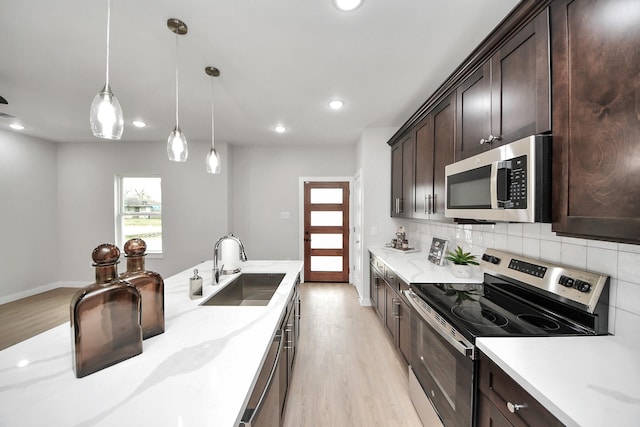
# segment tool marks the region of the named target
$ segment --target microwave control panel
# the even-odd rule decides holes
[[[514,158],[507,161],[499,162],[498,167],[498,202],[499,206],[505,209],[527,209],[527,155]]]

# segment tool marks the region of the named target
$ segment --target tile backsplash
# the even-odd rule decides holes
[[[480,256],[489,247],[534,258],[610,275],[610,306],[609,331],[618,335],[637,336],[640,325],[640,245],[635,245],[557,236],[551,229],[551,224],[537,223],[533,224],[503,223],[480,225],[466,225],[450,224],[432,221],[397,220],[397,226],[404,226],[410,244],[424,252],[428,251],[433,237],[447,239],[450,247],[461,246],[464,250]]]

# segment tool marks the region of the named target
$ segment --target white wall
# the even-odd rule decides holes
[[[390,216],[390,208],[389,203],[390,197],[391,149],[387,142],[398,128],[366,128],[356,146],[357,158],[357,168],[362,170],[363,217],[362,226],[363,270],[361,287],[357,289],[362,305],[370,304],[368,264],[369,257],[367,248],[371,246],[379,246],[391,239],[397,227],[396,223]]]
[[[563,237],[557,236],[551,229],[551,224],[513,224],[501,223],[493,225],[467,225],[445,224],[433,221],[403,220],[398,222],[405,226],[409,240],[426,254],[434,236],[449,240],[449,246],[460,246],[474,254],[482,254],[486,248],[494,248],[525,256],[610,275],[611,279],[610,290],[610,301],[609,332],[637,339],[640,328],[640,251],[640,245],[636,245]]]
[[[167,277],[207,259],[212,259],[213,246],[218,237],[224,234],[228,227],[228,196],[227,187],[228,165],[227,144],[216,143],[222,159],[222,173],[218,175],[206,174],[205,161],[210,142],[189,141],[189,157],[186,163],[169,162],[164,141],[154,142],[128,142],[94,140],[84,143],[60,144],[58,152],[58,205],[60,209],[58,228],[59,232],[58,249],[62,255],[59,263],[60,281],[94,281],[91,254],[92,250],[101,243],[115,243],[114,220],[114,175],[149,174],[162,176],[163,230],[163,244],[164,258],[158,259],[147,256],[146,267]],[[119,271],[124,271],[126,264],[122,256]]]
[[[0,130],[0,302],[4,296],[15,294],[22,296],[26,289],[41,288],[58,280],[58,221],[56,144],[38,139]]]
[[[271,147],[249,146],[233,146],[230,151],[233,164],[230,188],[230,199],[232,204],[230,214],[230,227],[228,231],[232,232],[243,241],[249,259],[299,259],[299,247],[301,239],[299,235],[299,177],[353,176],[356,169],[355,146],[281,146]],[[289,219],[281,219],[281,212],[289,212]]]

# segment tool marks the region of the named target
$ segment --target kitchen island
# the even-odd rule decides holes
[[[144,341],[142,354],[80,379],[75,377],[72,366],[70,325],[66,323],[6,349],[0,353],[0,426],[128,426],[132,425],[175,426],[218,426],[229,427],[238,425],[242,412],[293,291],[302,266],[301,261],[249,261],[242,264],[242,273],[282,273],[286,275],[267,306],[199,306],[203,301],[229,284],[237,275],[222,276],[219,285],[212,285],[212,261],[207,261],[165,279],[165,332]],[[203,298],[194,300],[189,299],[189,279],[193,274],[195,267],[203,278]]]

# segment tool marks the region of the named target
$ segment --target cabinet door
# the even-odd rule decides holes
[[[370,267],[370,296],[374,310],[377,306],[377,290],[378,282],[377,284],[378,279],[376,271],[375,272],[374,268],[372,264]]]
[[[414,218],[438,220],[444,220],[445,196],[445,166],[454,162],[455,136],[455,107],[456,99],[455,95],[450,95],[441,102],[419,123],[415,132],[415,203]]]
[[[415,133],[415,160],[415,205],[413,217],[425,219],[429,218],[431,201],[433,194],[434,158],[434,147],[433,114],[430,113],[418,124]]]
[[[460,160],[478,154],[488,148],[488,144],[481,144],[481,139],[487,139],[491,133],[491,122],[490,118],[491,110],[491,87],[490,83],[491,77],[491,65],[488,61],[461,84],[457,89],[457,129],[455,159]]]
[[[554,137],[553,216],[553,230],[561,234],[640,244],[640,186],[638,182],[638,165],[640,161],[640,74],[640,18],[636,0],[613,0],[581,1],[559,0],[551,3],[553,130]]]
[[[481,393],[478,394],[477,425],[479,427],[514,427],[491,402]]]
[[[491,57],[491,135],[500,136],[500,140],[492,142],[491,148],[535,134],[551,131],[550,105],[549,36],[549,19],[547,9],[530,22]]]
[[[445,208],[445,166],[454,162],[455,132],[456,95],[451,95],[439,104],[433,111],[434,144],[433,159],[434,166],[433,171],[433,193],[430,219],[445,220],[444,214]]]
[[[391,156],[392,161],[391,168],[391,217],[399,217],[401,214],[401,203],[403,186],[402,188],[403,175],[402,171],[403,161],[403,143],[401,142],[393,146]]]
[[[395,293],[389,284],[385,284],[385,319],[385,325],[387,329],[391,335],[395,344],[397,345],[397,326],[396,307],[396,303],[397,299]]]
[[[411,348],[411,311],[409,306],[400,298],[398,298],[396,306],[397,314],[399,319],[398,328],[398,345],[401,353],[408,364],[409,364]]]
[[[391,211],[391,216],[411,218],[413,210],[413,194],[414,178],[413,174],[414,168],[414,141],[413,134],[409,134],[403,141],[398,143],[392,150],[392,181],[391,186],[392,190]]]

